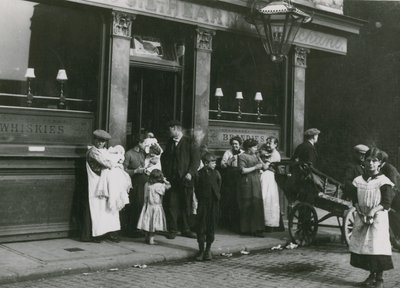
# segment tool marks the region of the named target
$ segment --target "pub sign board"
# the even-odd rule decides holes
[[[244,140],[252,138],[256,140],[261,144],[265,143],[268,137],[273,136],[280,140],[281,130],[280,126],[260,123],[252,123],[227,121],[215,120],[209,120],[208,139],[208,148],[215,150],[226,150],[230,148],[229,140],[234,136],[239,136]]]
[[[58,146],[67,148],[70,150],[79,147],[84,147],[91,143],[91,137],[93,128],[93,117],[92,113],[88,112],[48,109],[43,109],[0,106],[0,147],[4,147],[0,150],[0,156],[8,153],[3,150],[8,148],[15,152],[18,146],[20,151],[45,152],[49,146]]]

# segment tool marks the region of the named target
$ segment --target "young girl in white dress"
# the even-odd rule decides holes
[[[101,198],[107,198],[107,207],[114,213],[119,212],[125,205],[129,203],[129,198],[128,194],[132,186],[131,179],[129,175],[124,171],[123,165],[125,150],[121,145],[117,145],[109,148],[103,152],[103,157],[110,162],[110,167],[112,168],[102,170],[96,191],[96,195]]]
[[[155,169],[150,173],[148,182],[145,185],[144,203],[137,227],[139,229],[145,231],[146,239],[146,243],[151,245],[155,244],[154,239],[154,235],[156,231],[167,231],[165,213],[162,206],[162,200],[164,195],[167,190],[171,188],[171,184],[164,177],[162,173],[159,169]]]
[[[264,220],[267,232],[272,232],[274,228],[279,227],[280,215],[279,192],[277,183],[275,179],[275,172],[272,163],[281,162],[281,157],[278,151],[277,152],[278,139],[274,137],[268,137],[265,144],[260,147],[260,158],[264,164],[263,171],[261,175],[261,182],[262,194],[264,210]]]

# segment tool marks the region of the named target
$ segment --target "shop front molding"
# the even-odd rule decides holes
[[[117,11],[112,11],[113,17],[113,36],[117,36],[131,39],[131,29],[133,20],[135,20],[136,16],[131,14],[126,13]]]
[[[204,50],[210,52],[212,52],[212,39],[215,34],[215,31],[207,29],[201,28],[197,28],[196,31],[196,48],[200,50]]]
[[[296,67],[300,67],[305,68],[307,67],[307,54],[310,53],[310,49],[305,48],[297,46],[295,48],[295,53],[294,55],[295,59],[295,63],[294,63]]]

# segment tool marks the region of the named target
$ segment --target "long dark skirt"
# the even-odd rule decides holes
[[[137,224],[143,207],[144,201],[144,186],[148,179],[148,176],[144,174],[137,174],[132,177],[132,188],[129,195],[129,199],[130,203],[123,209],[124,216],[123,217],[124,221],[123,228],[124,232],[129,236],[139,236],[138,233]]]
[[[393,265],[392,259],[390,255],[365,255],[353,253],[351,253],[351,255],[350,264],[355,267],[363,269],[369,271],[373,272],[377,272],[389,270],[394,268]]]
[[[220,224],[224,227],[230,230],[237,232],[239,231],[239,213],[238,196],[240,188],[240,180],[241,176],[240,172],[240,168],[234,167],[228,167],[222,171],[222,185],[221,189],[220,212]]]
[[[262,197],[260,178],[259,172],[257,171],[247,174],[241,176],[241,189],[238,198],[239,207],[240,223],[240,233],[247,234],[252,234],[258,232],[264,231],[264,211]]]

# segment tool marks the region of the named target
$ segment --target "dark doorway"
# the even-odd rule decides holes
[[[130,74],[129,98],[128,117],[128,127],[130,127],[127,137],[128,147],[134,146],[135,137],[148,131],[153,132],[160,143],[163,144],[168,140],[168,132],[166,124],[170,119],[180,119],[178,111],[180,111],[181,99],[179,91],[180,89],[180,76],[179,72],[175,72],[151,69],[146,68],[130,67]]]

